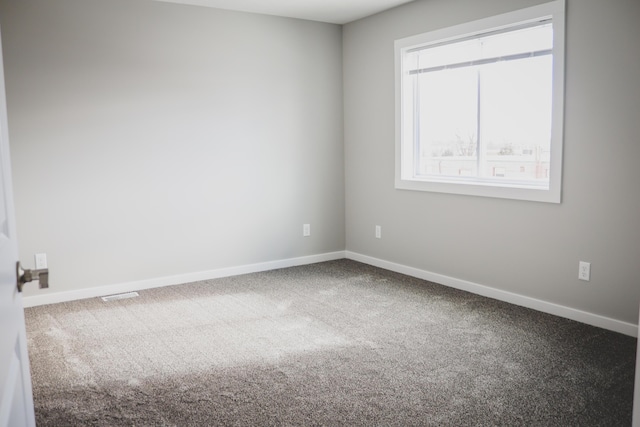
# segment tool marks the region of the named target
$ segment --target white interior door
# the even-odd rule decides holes
[[[35,426],[33,402],[22,298],[17,288],[16,267],[18,258],[9,151],[6,100],[4,81],[4,71],[1,52],[0,54],[0,222],[0,427]]]

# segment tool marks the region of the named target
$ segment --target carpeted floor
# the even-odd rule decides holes
[[[26,309],[26,319],[38,426],[270,426],[280,425],[369,426],[631,426],[636,339],[350,261],[342,260],[144,291],[136,298],[103,303],[99,298]]]

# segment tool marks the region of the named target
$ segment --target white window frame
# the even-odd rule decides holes
[[[555,203],[561,203],[564,103],[565,19],[565,0],[557,0],[551,2],[479,20],[400,39],[395,41],[396,101],[396,145],[395,188],[405,190],[414,190],[533,201]],[[413,49],[474,36],[551,18],[554,32],[553,43],[553,80],[549,185],[548,189],[524,185],[515,185],[507,183],[474,181],[462,182],[438,178],[433,180],[415,176],[413,167],[414,161],[414,148],[413,133],[405,137],[403,129],[403,56],[406,51]]]

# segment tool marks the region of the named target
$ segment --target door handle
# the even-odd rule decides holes
[[[31,282],[35,280],[39,282],[39,288],[41,289],[49,287],[48,281],[48,277],[49,273],[48,268],[42,269],[24,269],[20,266],[20,262],[16,262],[17,284],[18,292],[22,292],[23,287],[25,283]]]

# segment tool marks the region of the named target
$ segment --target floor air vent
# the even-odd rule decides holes
[[[136,292],[127,292],[129,293],[125,293],[108,296],[102,297],[102,300],[106,302],[137,297],[140,295]]]

